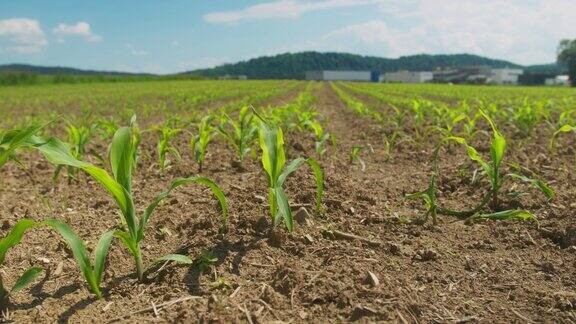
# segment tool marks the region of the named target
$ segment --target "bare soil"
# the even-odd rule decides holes
[[[3,271],[4,280],[10,285],[29,265],[41,265],[47,270],[36,285],[13,296],[5,319],[20,322],[207,322],[331,322],[342,321],[383,322],[576,322],[576,227],[574,219],[575,176],[572,150],[560,150],[554,155],[547,154],[544,136],[535,136],[532,142],[517,140],[509,147],[508,158],[536,171],[556,189],[557,197],[549,203],[536,191],[523,186],[503,190],[503,204],[529,209],[538,216],[539,223],[512,221],[469,224],[452,217],[440,215],[438,227],[407,222],[424,215],[420,202],[405,199],[406,194],[427,188],[434,138],[430,137],[418,145],[402,143],[392,155],[383,150],[381,128],[371,120],[359,118],[340,101],[327,83],[316,90],[316,106],[328,131],[336,136],[336,142],[320,160],[326,176],[325,214],[313,215],[315,185],[310,170],[303,166],[287,182],[287,194],[294,205],[304,206],[311,215],[297,224],[293,234],[270,230],[266,204],[267,179],[257,159],[247,159],[243,171],[234,166],[233,150],[220,139],[211,144],[203,173],[224,187],[230,208],[229,234],[218,235],[219,209],[207,189],[195,185],[178,190],[152,217],[144,243],[145,263],[168,253],[185,253],[193,257],[210,250],[218,260],[210,269],[202,273],[197,266],[170,265],[150,275],[146,283],[136,282],[132,260],[121,245],[113,244],[104,281],[105,298],[96,301],[88,291],[69,250],[51,230],[37,229],[26,235],[24,243],[9,251]],[[2,236],[19,218],[43,219],[53,217],[67,221],[93,248],[100,235],[120,222],[116,205],[95,182],[83,175],[69,185],[63,176],[56,185],[51,184],[52,167],[33,153],[22,160],[30,167],[26,173],[12,163],[2,170],[0,182],[0,211]],[[143,139],[142,158],[133,185],[139,212],[176,177],[194,175],[199,171],[188,153],[188,137],[178,138],[178,145],[184,153],[183,160],[162,174],[156,171],[155,135],[151,132]],[[486,187],[483,183],[473,186],[458,172],[469,163],[463,150],[456,148],[444,152],[440,168],[445,171],[439,180],[441,204],[463,210],[473,206]],[[288,157],[315,156],[313,138],[300,134],[287,134]],[[366,168],[349,162],[350,150],[357,145],[364,146],[361,156]],[[506,192],[521,189],[528,194],[519,198],[507,198]],[[488,151],[487,141],[480,140],[481,154]],[[106,152],[102,142],[93,149]]]

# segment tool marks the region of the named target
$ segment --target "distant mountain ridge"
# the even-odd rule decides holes
[[[435,55],[423,54],[399,57],[394,59],[345,53],[327,52],[312,52],[287,53],[270,56],[263,56],[244,61],[179,73],[181,75],[194,75],[211,78],[228,75],[245,75],[249,78],[256,79],[303,79],[305,71],[316,70],[367,70],[383,72],[390,72],[399,70],[420,71],[431,71],[441,68],[476,65],[484,65],[496,68],[522,68],[527,71],[536,73],[557,74],[564,70],[555,63],[530,66],[524,66],[505,60],[493,59],[471,54],[447,54]],[[0,65],[0,72],[11,71],[32,73],[46,75],[69,75],[92,76],[96,75],[119,76],[155,76],[155,74],[147,73],[131,73],[127,72],[87,70],[67,67],[52,67],[23,64]]]
[[[48,75],[64,74],[69,75],[99,75],[122,76],[150,76],[154,74],[146,73],[135,73],[112,71],[107,71],[87,70],[75,68],[65,67],[55,67],[39,66],[27,64],[7,64],[5,65],[0,65],[0,72],[12,71],[19,72],[27,72]]]
[[[425,54],[405,56],[394,59],[371,56],[366,56],[344,53],[328,52],[324,53],[316,52],[303,52],[299,53],[289,53],[260,57],[232,64],[226,64],[212,68],[194,70],[184,73],[210,77],[214,77],[226,75],[245,75],[249,78],[264,79],[303,79],[305,71],[316,70],[367,70],[383,72],[389,72],[401,70],[418,71],[431,71],[441,68],[476,65],[483,65],[495,68],[521,68],[529,70],[531,68],[503,60],[493,59],[471,54],[453,54],[431,55]],[[543,70],[549,70],[555,68],[555,64],[538,66]]]

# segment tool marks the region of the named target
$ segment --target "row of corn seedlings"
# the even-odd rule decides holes
[[[417,198],[423,201],[426,211],[424,221],[430,216],[436,225],[437,215],[441,214],[474,219],[534,219],[534,215],[525,210],[507,210],[500,207],[499,193],[506,182],[513,180],[524,182],[536,188],[543,193],[548,201],[554,197],[554,192],[547,183],[526,167],[505,160],[505,154],[508,141],[496,126],[495,118],[514,129],[516,137],[523,138],[530,137],[540,125],[544,125],[544,129],[553,130],[550,142],[550,150],[554,149],[554,141],[560,134],[575,131],[576,127],[566,123],[570,118],[570,110],[557,114],[550,108],[551,102],[547,100],[521,98],[512,104],[497,103],[486,100],[474,100],[473,104],[466,100],[450,104],[421,98],[411,99],[396,93],[391,95],[382,87],[367,85],[338,84],[332,86],[345,104],[359,113],[371,117],[377,122],[387,120],[388,129],[392,128],[394,132],[410,132],[416,142],[424,143],[423,138],[434,134],[437,144],[434,150],[433,159],[434,170],[430,176],[429,183],[426,189],[407,196],[409,198]],[[463,146],[470,160],[479,166],[473,174],[475,184],[485,177],[491,186],[471,210],[457,211],[440,207],[437,186],[438,177],[442,174],[438,169],[439,154],[453,143]],[[485,160],[476,148],[469,144],[479,132],[489,134],[477,125],[482,119],[491,128],[490,160]],[[373,113],[368,113],[355,107],[366,106],[359,98],[351,95],[357,92],[370,97],[384,104],[384,108],[372,107]],[[556,114],[559,121],[553,122]]]
[[[39,227],[47,227],[56,231],[69,246],[90,291],[97,297],[102,297],[102,280],[106,265],[106,259],[111,245],[117,240],[133,258],[135,275],[141,281],[145,280],[147,273],[161,262],[174,262],[188,264],[193,262],[189,256],[180,254],[170,254],[157,258],[148,265],[143,263],[142,243],[145,238],[147,226],[156,208],[177,188],[190,184],[199,184],[209,187],[219,203],[221,216],[220,233],[225,234],[227,230],[228,209],[225,194],[217,184],[208,178],[200,176],[174,179],[166,190],[159,194],[138,214],[132,189],[134,170],[137,164],[142,133],[133,117],[129,126],[121,127],[109,120],[82,124],[77,126],[67,121],[68,142],[41,135],[50,124],[34,124],[28,127],[0,132],[0,167],[10,161],[19,162],[18,151],[22,149],[39,151],[55,168],[56,177],[62,168],[68,169],[68,176],[72,179],[80,170],[99,184],[117,204],[120,217],[116,227],[102,233],[92,254],[84,242],[67,223],[57,219],[38,221],[27,219],[20,220],[0,243],[0,265],[10,247],[18,245],[27,230]],[[207,115],[197,124],[198,132],[190,139],[193,156],[201,168],[208,143],[215,134],[221,134],[233,147],[241,163],[253,147],[253,142],[257,140],[261,151],[261,163],[269,184],[267,191],[271,223],[275,225],[284,224],[289,232],[294,228],[291,209],[284,187],[287,178],[304,163],[310,166],[316,179],[316,211],[321,214],[324,178],[319,162],[312,158],[297,158],[287,164],[284,143],[284,127],[313,131],[318,140],[325,140],[321,127],[311,111],[311,94],[309,88],[293,102],[280,108],[270,108],[260,114],[252,107],[244,106],[239,111],[237,120],[227,114]],[[179,152],[171,143],[171,139],[183,132],[176,121],[168,121],[161,126],[150,130],[160,133],[157,149],[160,169],[170,166],[170,158],[181,159]],[[107,163],[111,171],[85,160],[89,139],[98,131],[107,136],[112,133],[109,146]],[[11,289],[4,288],[0,277],[0,302],[7,303],[10,294],[20,290],[30,283],[42,272],[42,268],[32,267],[23,273]],[[103,158],[98,155],[98,161],[103,162]]]

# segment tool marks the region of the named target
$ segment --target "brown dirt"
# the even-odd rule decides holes
[[[359,118],[343,105],[328,85],[324,83],[316,92],[318,99],[316,106],[328,131],[336,135],[337,143],[320,160],[326,175],[325,213],[308,224],[297,224],[294,234],[272,235],[267,225],[267,209],[259,196],[266,196],[266,179],[257,159],[248,159],[243,172],[232,166],[233,151],[220,139],[210,146],[203,174],[217,181],[225,189],[230,207],[230,232],[223,237],[218,235],[218,210],[208,191],[199,186],[189,186],[178,191],[153,214],[143,246],[146,262],[165,254],[177,252],[196,256],[207,249],[219,259],[208,272],[201,273],[197,266],[168,266],[142,285],[133,278],[133,264],[127,252],[118,243],[112,248],[104,283],[106,298],[93,300],[68,250],[51,231],[39,229],[26,236],[25,243],[10,250],[3,268],[5,281],[11,284],[27,266],[42,264],[48,270],[45,277],[30,288],[13,296],[8,318],[20,322],[164,321],[169,322],[213,321],[293,322],[378,321],[405,322],[576,322],[576,229],[573,210],[574,182],[573,152],[560,150],[554,157],[539,153],[546,147],[545,139],[510,147],[509,158],[539,172],[546,180],[553,180],[558,196],[550,205],[533,190],[517,201],[506,198],[504,203],[517,204],[538,214],[539,224],[527,222],[487,222],[471,225],[447,216],[440,216],[438,226],[408,224],[403,220],[422,216],[420,202],[406,200],[403,195],[426,188],[434,139],[421,144],[419,149],[402,146],[391,156],[383,150],[379,127],[369,120]],[[65,220],[93,247],[100,234],[118,223],[117,207],[96,183],[82,175],[77,183],[67,184],[63,176],[53,189],[51,182],[52,167],[35,155],[23,159],[30,166],[28,174],[11,164],[3,170],[0,185],[0,211],[3,222],[2,233],[23,216],[38,219],[53,217]],[[182,163],[162,174],[155,171],[155,134],[143,139],[143,156],[135,177],[134,190],[139,211],[175,177],[196,174],[198,169],[188,154],[188,138],[179,138],[178,146],[185,152]],[[440,169],[445,170],[439,182],[441,203],[462,209],[473,205],[481,189],[473,187],[457,176],[457,168],[468,163],[461,149],[444,152]],[[314,182],[308,168],[304,167],[287,180],[287,193],[293,203],[306,205],[313,204]],[[287,137],[288,159],[313,154],[313,139],[306,135],[291,134]],[[363,172],[358,165],[349,163],[349,153],[354,145],[364,146],[361,157],[367,166]],[[190,296],[198,296],[160,308],[156,315],[151,307]],[[341,239],[337,231],[355,235],[362,239]],[[378,286],[370,281],[370,273],[378,278]],[[481,141],[484,154],[488,147]]]

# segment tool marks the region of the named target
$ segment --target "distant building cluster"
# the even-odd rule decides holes
[[[405,71],[388,72],[381,74],[374,71],[355,71],[351,70],[337,71],[326,70],[314,71],[307,71],[305,74],[305,80],[375,82],[398,83],[442,83],[465,84],[494,84],[505,85],[528,84],[563,85],[569,85],[568,77],[563,75],[557,76],[549,76],[541,77],[535,82],[522,82],[532,79],[533,75],[525,75],[523,69],[509,68],[492,68],[488,66],[464,66],[435,70],[437,71]]]
[[[545,85],[556,86],[569,86],[570,84],[569,76],[567,75],[557,75],[559,76],[549,77],[544,80],[545,84]]]
[[[396,72],[391,72],[382,74],[379,79],[380,82],[409,83],[424,83],[433,81],[434,76],[433,72],[425,71],[398,71]]]
[[[342,71],[324,70],[319,71],[309,71],[305,72],[305,80],[328,81],[356,81],[375,82],[379,82],[379,73],[371,71]]]

